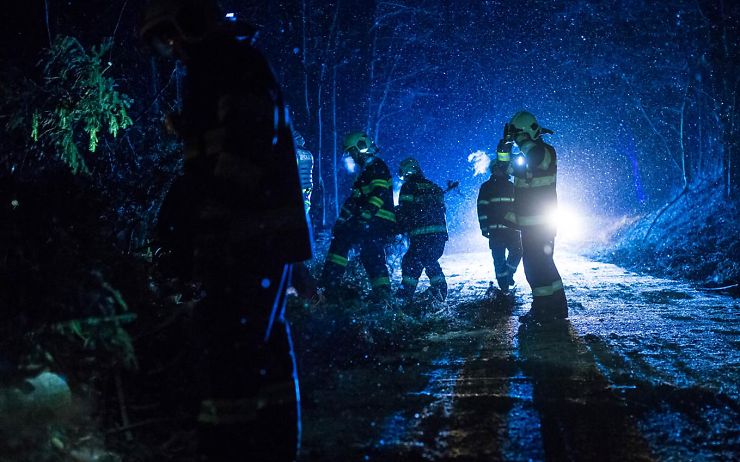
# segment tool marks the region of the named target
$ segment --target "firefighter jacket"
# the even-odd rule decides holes
[[[500,230],[514,228],[515,224],[511,220],[514,209],[514,184],[509,181],[507,177],[503,176],[498,176],[494,174],[490,179],[482,184],[479,191],[477,206],[478,218],[482,234],[487,237],[494,235]]]
[[[433,234],[443,234],[447,239],[447,230],[445,213],[444,192],[439,186],[421,175],[417,174],[409,176],[401,187],[397,212],[400,232],[407,233],[412,237]]]
[[[514,194],[515,198],[514,207],[515,222],[520,229],[537,228],[549,226],[549,218],[557,206],[556,182],[557,178],[557,158],[555,149],[541,139],[522,142],[520,148],[525,157],[526,162],[523,166],[514,168]]]
[[[311,152],[301,147],[296,147],[296,158],[304,202],[304,207],[307,214],[310,210],[311,204],[311,196],[313,188],[313,167],[314,159]]]
[[[354,226],[368,227],[386,236],[395,233],[396,218],[393,206],[392,181],[389,169],[383,160],[374,156],[369,158],[362,171],[352,186],[351,194],[344,203],[340,212],[338,223]]]
[[[311,244],[308,225],[303,203],[290,122],[280,89],[270,68],[263,56],[246,42],[238,41],[233,37],[221,36],[192,45],[186,65],[187,73],[184,85],[182,114],[178,116],[176,130],[183,140],[185,154],[184,175],[176,180],[161,208],[158,227],[160,239],[186,254],[200,258],[210,254],[214,265],[249,264],[263,257],[276,264],[301,261],[311,257]]]

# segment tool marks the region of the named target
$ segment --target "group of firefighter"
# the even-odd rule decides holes
[[[412,301],[422,272],[426,272],[430,285],[424,298],[443,302],[447,295],[447,283],[439,262],[448,239],[445,211],[444,190],[425,177],[417,159],[407,158],[401,162],[397,176],[403,181],[398,199],[398,205],[394,206],[392,190],[393,182],[389,168],[379,156],[379,149],[367,134],[358,132],[346,136],[344,144],[345,153],[359,171],[349,196],[343,205],[333,231],[320,282],[325,300],[341,300],[341,285],[351,248],[356,247],[371,284],[371,301],[387,304],[391,299],[391,283],[386,262],[385,246],[393,236],[400,233],[408,236],[409,247],[402,261],[402,281],[396,297],[403,305]],[[482,234],[489,240],[499,294],[508,295],[515,284],[513,277],[521,260],[528,281],[532,289],[532,309],[521,320],[543,322],[567,318],[567,304],[561,279],[553,260],[555,229],[551,221],[552,212],[557,206],[556,186],[557,162],[555,149],[543,140],[542,135],[552,133],[538,124],[536,118],[530,112],[520,111],[504,127],[504,136],[497,145],[496,157],[490,164],[490,179],[481,185],[477,202],[478,218]],[[512,162],[512,145],[519,146],[519,162]]]
[[[448,237],[445,214],[444,191],[424,176],[417,160],[409,158],[401,162],[398,174],[404,182],[399,195],[399,205],[395,208],[393,198],[393,182],[389,168],[379,156],[378,148],[367,134],[358,132],[346,136],[344,143],[344,149],[350,161],[359,171],[349,196],[342,206],[338,219],[334,227],[320,282],[323,297],[330,301],[341,301],[341,285],[342,277],[349,262],[348,255],[352,247],[359,247],[359,256],[372,285],[371,301],[387,305],[391,299],[391,282],[386,264],[385,246],[399,232],[409,235],[409,248],[402,261],[403,278],[402,286],[396,295],[403,301],[411,301],[422,272],[426,270],[431,286],[429,293],[434,299],[445,300],[447,293],[446,281],[438,260],[442,255]]]
[[[281,90],[265,58],[253,47],[254,30],[220,11],[215,2],[203,0],[151,0],[144,13],[140,33],[143,40],[162,57],[179,60],[186,69],[180,113],[168,119],[169,126],[183,141],[184,167],[167,194],[159,213],[157,238],[171,257],[178,278],[199,282],[202,296],[191,314],[192,336],[182,347],[188,351],[195,380],[184,401],[197,431],[199,460],[294,460],[300,443],[300,412],[296,360],[284,309],[293,271],[303,268],[292,265],[312,258],[312,242],[306,210],[310,205],[311,185],[301,187],[297,160],[307,162],[310,156],[293,132]],[[430,297],[444,301],[448,288],[439,261],[448,238],[445,217],[444,190],[426,178],[417,160],[407,159],[400,164],[401,187],[398,207],[394,206],[391,173],[371,138],[363,133],[349,134],[343,147],[360,172],[335,224],[320,282],[326,298],[338,297],[351,248],[356,247],[372,285],[372,298],[380,303],[391,298],[391,284],[385,258],[385,244],[398,230],[409,235],[410,246],[402,261],[403,279],[397,297],[411,301],[423,270],[430,279]],[[489,239],[500,291],[509,292],[520,257],[534,297],[528,320],[541,322],[568,317],[562,282],[553,261],[555,231],[547,218],[556,205],[557,160],[555,150],[541,138],[550,131],[540,127],[532,114],[520,111],[508,123],[491,168],[491,179],[482,185],[477,203],[481,230]],[[522,166],[511,162],[512,145],[517,145],[524,159]],[[309,184],[310,172],[302,179]]]

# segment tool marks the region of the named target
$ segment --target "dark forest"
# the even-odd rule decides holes
[[[733,460],[740,456],[739,304],[740,262],[740,140],[737,97],[740,90],[740,3],[723,0],[635,1],[566,1],[332,0],[218,1],[219,24],[248,49],[265,56],[284,99],[285,126],[292,129],[289,151],[312,154],[312,191],[305,200],[312,258],[284,259],[285,248],[299,244],[241,236],[253,253],[228,250],[242,274],[220,265],[226,277],[184,275],[182,261],[173,259],[161,232],[168,199],[188,175],[188,129],[170,129],[173,118],[192,109],[198,59],[160,56],[142,31],[153,5],[199,4],[190,0],[31,0],[5,6],[0,36],[0,461],[291,460]],[[531,159],[527,143],[507,134],[521,110],[535,114],[548,147],[557,150],[557,227],[545,249],[568,307],[564,319],[530,322],[537,309],[537,266],[520,219],[525,261],[503,284],[492,238],[484,229],[481,205],[485,182],[510,155]],[[291,415],[258,411],[252,426],[203,434],[203,383],[253,367],[264,377],[283,367],[266,339],[278,317],[290,345],[289,381],[301,389]],[[403,197],[410,198],[407,159],[441,192],[444,239],[439,255],[445,294],[434,298],[438,277],[425,262],[426,276],[407,276],[415,232],[402,232]],[[265,343],[219,354],[211,342],[231,328],[201,335],[233,291],[228,281],[253,277],[245,262],[260,267],[259,285],[278,294],[267,302]],[[364,133],[390,172],[385,195],[369,198],[396,213],[399,227],[382,241],[374,224],[346,217],[372,165],[348,145],[352,133]],[[242,53],[212,59],[229,71],[259,74]],[[293,451],[259,453],[277,430],[297,426],[283,436]],[[273,161],[271,174],[299,189],[295,168]],[[341,263],[337,288],[327,286],[327,264]],[[380,248],[382,272],[378,273],[366,255],[371,244]],[[343,231],[356,237],[343,256],[334,249]],[[228,193],[253,207],[250,185]],[[258,311],[263,300],[246,291],[241,302]],[[248,118],[241,136],[264,135]],[[513,161],[505,177],[518,187]],[[391,279],[380,299],[377,280]],[[240,312],[237,325],[256,319]],[[346,168],[348,160],[359,164],[359,173]],[[225,265],[215,250],[208,259]]]

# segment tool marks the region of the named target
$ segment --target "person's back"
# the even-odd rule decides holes
[[[426,234],[440,233],[447,237],[447,231],[444,198],[444,191],[437,185],[422,175],[416,174],[407,176],[399,194],[398,220],[402,231],[407,233],[411,236],[416,236]]]
[[[507,217],[514,209],[514,185],[505,177],[492,175],[491,178],[482,184],[479,190],[479,197],[478,201],[479,211],[479,221],[483,235],[494,237],[502,230],[513,229],[513,224],[508,221]]]
[[[441,301],[447,298],[447,285],[445,276],[438,261],[442,257],[448,236],[445,213],[444,191],[437,185],[425,177],[416,158],[407,158],[400,164],[399,175],[404,181],[400,191],[397,212],[400,232],[409,235],[409,248],[402,260],[402,286],[396,295],[405,302],[411,302],[422,272],[425,271],[430,281],[429,295],[434,299]]]
[[[185,176],[205,189],[195,198],[204,210],[198,212],[189,205],[192,214],[199,214],[197,228],[205,234],[206,245],[217,244],[220,248],[210,249],[221,262],[215,264],[240,266],[265,257],[279,264],[304,260],[310,255],[310,245],[303,206],[296,207],[302,200],[289,121],[277,85],[265,59],[245,42],[239,42],[231,37],[218,36],[195,47],[188,63],[183,102],[183,110],[179,128],[185,143]]]
[[[294,460],[299,429],[294,357],[283,312],[291,270],[290,264],[311,257],[310,238],[301,196],[291,130],[279,88],[265,59],[254,48],[218,27],[221,16],[202,16],[213,11],[209,2],[164,0],[151,3],[141,34],[159,50],[170,46],[170,57],[178,57],[187,68],[182,113],[171,121],[184,143],[184,174],[176,179],[160,210],[158,237],[177,254],[181,273],[203,284],[205,297],[194,310],[192,341],[187,346],[194,358],[191,364],[197,389],[187,397],[196,401],[199,451],[208,460],[232,460],[236,452],[257,460]],[[172,22],[183,18],[202,26],[195,35],[185,37],[186,25],[172,26]]]
[[[514,285],[513,277],[518,267],[522,253],[519,231],[515,230],[512,218],[515,204],[514,200],[514,185],[508,179],[509,161],[496,161],[491,166],[491,178],[482,184],[479,191],[477,206],[479,222],[482,234],[489,239],[489,247],[492,253],[495,274],[499,288],[504,293],[508,293],[510,287]]]

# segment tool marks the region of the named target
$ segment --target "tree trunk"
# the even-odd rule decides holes
[[[332,125],[333,147],[333,178],[334,194],[333,198],[335,213],[335,218],[339,217],[338,171],[339,171],[338,162],[337,115],[337,71],[338,65],[334,64],[332,72]]]
[[[308,54],[307,39],[308,34],[307,25],[307,0],[302,0],[301,4],[302,26],[302,63],[304,75],[304,99],[307,121],[310,121],[311,115],[309,92]]]
[[[375,80],[375,71],[377,47],[378,33],[379,25],[375,23],[378,19],[378,6],[376,6],[372,30],[373,34],[372,44],[368,77],[367,102],[367,120],[365,128],[365,131],[369,133],[373,123],[372,118],[373,114],[372,103]]]
[[[322,228],[325,228],[327,223],[327,217],[326,210],[327,208],[326,193],[324,185],[323,168],[323,164],[322,160],[323,154],[323,103],[322,99],[323,87],[323,83],[325,72],[325,65],[322,64],[322,68],[318,84],[317,97],[317,114],[318,136],[317,170],[318,178],[321,191],[321,222]]]
[[[702,14],[708,20],[710,42],[708,55],[711,68],[712,92],[718,106],[718,110],[721,127],[723,155],[722,172],[726,197],[737,197],[740,192],[740,153],[738,149],[736,116],[737,100],[737,93],[740,82],[737,76],[740,71],[740,60],[738,43],[736,39],[739,27],[735,19],[740,13],[740,4],[733,2],[727,3],[723,0],[701,2]]]

